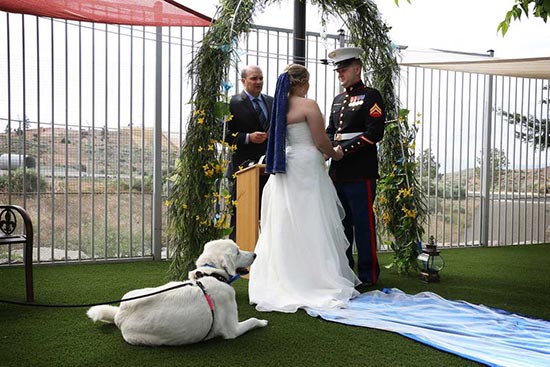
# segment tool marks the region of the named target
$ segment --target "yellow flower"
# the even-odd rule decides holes
[[[197,123],[199,124],[203,124],[205,119],[204,117],[201,117],[197,119]]]
[[[166,200],[164,204],[165,204],[165,206],[169,207],[171,205],[171,201],[167,200]]]
[[[389,225],[391,222],[391,215],[387,212],[385,212],[382,216],[382,218],[381,218],[383,222],[387,225]]]
[[[225,116],[225,120],[226,122],[230,122],[233,118],[233,115],[227,115],[229,116]]]
[[[417,213],[416,210],[412,210],[408,209],[405,207],[403,207],[402,210],[405,214],[406,217],[415,218],[416,218]]]
[[[398,193],[398,197],[401,196],[404,198],[411,197],[412,195],[412,187],[411,187],[407,189],[400,189]]]
[[[182,208],[187,209],[188,208],[187,204],[183,204],[182,207]]]
[[[237,150],[237,146],[236,145],[232,145],[231,144],[230,149],[232,152],[236,150]]]
[[[410,145],[411,150],[412,149],[415,149],[415,142],[413,141]]]
[[[382,195],[379,199],[380,204],[384,204],[388,203],[388,201],[387,197],[383,196]]]
[[[204,150],[202,146],[199,146],[198,148],[198,152],[202,152]]]
[[[236,200],[234,200],[231,202],[232,206],[236,208],[238,204],[238,201]]]
[[[200,220],[200,216],[198,215],[197,214],[195,218],[197,222],[198,221]]]
[[[226,228],[229,226],[229,222],[227,221],[227,217],[229,217],[225,214],[222,214],[218,220],[217,221],[215,225],[216,228]]]

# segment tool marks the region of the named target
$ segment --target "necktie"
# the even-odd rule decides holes
[[[261,125],[263,128],[263,129],[267,131],[268,129],[267,119],[263,112],[263,111],[259,103],[259,102],[258,98],[254,98],[253,101],[255,110],[258,115],[259,120]]]

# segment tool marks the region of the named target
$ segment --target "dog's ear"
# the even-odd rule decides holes
[[[193,270],[188,273],[188,279],[191,280],[196,280],[197,277],[196,276],[197,269]]]
[[[236,275],[236,271],[235,256],[234,252],[231,249],[226,251],[222,260],[222,265],[224,269],[228,274],[228,275],[232,277]]]

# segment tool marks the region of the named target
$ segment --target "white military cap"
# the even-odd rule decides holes
[[[363,49],[355,47],[342,47],[344,48],[339,48],[332,51],[328,53],[328,57],[332,62],[335,67],[335,70],[337,70],[347,66],[355,60],[360,60],[363,53]]]

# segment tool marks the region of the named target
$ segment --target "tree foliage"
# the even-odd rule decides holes
[[[509,124],[515,125],[516,129],[514,133],[516,138],[532,144],[535,148],[543,150],[550,147],[550,120],[546,118],[539,119],[532,115],[523,115],[519,113],[512,113],[502,110],[498,112],[507,120]]]
[[[521,20],[521,17],[524,13],[527,18],[530,14],[541,19],[546,23],[550,12],[550,0],[515,0],[515,4],[511,7],[513,8],[507,12],[503,21],[498,24],[497,33],[501,32],[503,36],[507,33],[512,21]],[[397,6],[399,4],[399,0],[394,0]],[[407,0],[408,4],[412,1]]]
[[[418,174],[422,173],[422,175],[433,179],[437,178],[440,165],[436,160],[431,148],[428,148],[423,151],[417,159],[417,162],[419,166],[419,171],[416,173]]]
[[[489,175],[490,173],[489,181],[490,187],[494,188],[497,183],[503,172],[507,170],[509,166],[509,161],[505,151],[497,148],[493,148],[488,151],[488,157]],[[481,153],[477,158],[476,156],[477,166],[476,170],[480,171],[483,167],[483,161]]]
[[[528,18],[530,14],[536,17],[541,18],[546,24],[550,10],[550,0],[515,0],[515,4],[513,5],[512,9],[507,12],[503,21],[498,25],[497,32],[501,32],[503,36],[506,34],[510,26],[511,22],[516,20],[520,20],[523,13]]]

